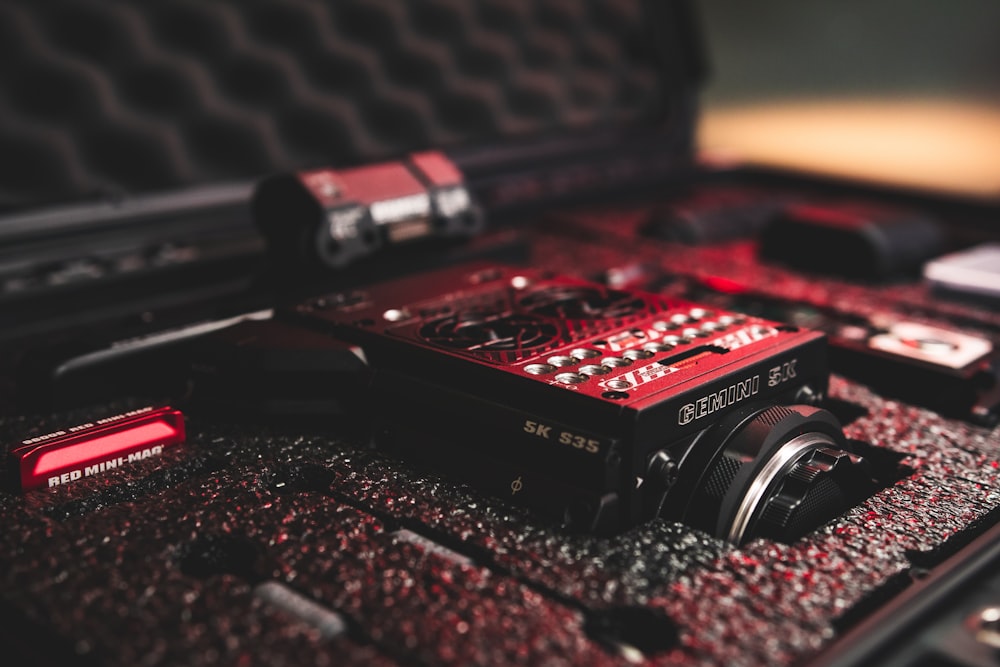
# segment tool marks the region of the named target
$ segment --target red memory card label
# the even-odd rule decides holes
[[[24,440],[9,453],[9,466],[22,491],[65,484],[113,470],[161,454],[166,447],[182,443],[185,438],[184,418],[182,412],[169,407],[146,407]]]

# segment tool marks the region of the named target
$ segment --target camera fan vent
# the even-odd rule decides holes
[[[522,299],[521,306],[531,313],[537,315],[562,319],[579,320],[616,320],[648,311],[647,301],[635,294],[617,290],[586,286],[559,286],[537,291]]]
[[[423,324],[418,333],[427,342],[440,346],[493,357],[492,353],[518,353],[539,348],[551,344],[559,339],[559,330],[555,325],[535,317],[515,314],[487,315],[468,313],[459,313]]]

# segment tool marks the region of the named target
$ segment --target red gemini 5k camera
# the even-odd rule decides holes
[[[843,512],[872,490],[867,461],[852,452],[834,415],[818,406],[827,388],[826,339],[821,333],[647,293],[614,289],[581,280],[517,268],[480,265],[447,269],[354,291],[316,297],[286,312],[286,317],[360,350],[367,366],[366,383],[377,445],[389,451],[430,462],[459,479],[577,527],[606,534],[658,516],[690,524],[737,544],[755,536],[791,540]]]

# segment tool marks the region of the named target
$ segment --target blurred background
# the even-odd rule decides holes
[[[752,160],[1000,198],[1000,3],[996,0],[874,0],[847,2],[797,2],[793,0],[698,0],[711,61],[711,77],[703,98],[705,112],[699,133],[702,149],[716,155],[736,154]]]

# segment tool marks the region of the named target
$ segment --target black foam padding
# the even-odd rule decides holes
[[[483,497],[439,477],[328,436],[190,421],[191,442],[159,462],[144,462],[123,475],[90,478],[79,485],[26,496],[0,495],[4,601],[99,664],[199,664],[236,661],[240,655],[270,656],[279,664],[311,663],[333,653],[346,664],[380,660],[445,664],[541,662],[562,655],[575,664],[612,664],[618,661],[599,637],[587,635],[588,618],[604,609],[643,608],[662,614],[678,641],[653,655],[706,664],[789,664],[809,656],[835,636],[839,620],[885,590],[893,591],[908,571],[941,560],[936,553],[992,516],[1000,504],[997,435],[883,399],[835,377],[833,395],[868,407],[869,413],[848,426],[847,435],[905,455],[914,472],[820,530],[790,545],[759,539],[739,550],[681,525],[653,521],[612,539],[565,532],[501,501]],[[352,632],[330,644],[318,641],[308,626],[252,597],[254,583],[276,580],[350,619]],[[470,560],[462,562],[393,536],[402,525]],[[212,545],[221,545],[209,569],[191,566]],[[3,423],[5,440],[37,419]]]
[[[643,649],[650,664],[803,665],[881,602],[890,598],[923,570],[937,565],[1000,517],[1000,428],[990,430],[879,395],[859,384],[834,375],[829,388],[841,414],[851,414],[844,433],[879,469],[880,489],[857,506],[792,543],[758,538],[739,549],[681,524],[653,520],[615,537],[574,533],[426,469],[373,451],[336,421],[263,426],[199,414],[188,420],[189,443],[127,469],[23,496],[0,488],[0,613],[19,622],[0,625],[0,640],[12,634],[55,651],[58,664],[149,665],[268,664],[626,664],[621,643]],[[1000,312],[936,299],[921,284],[899,283],[875,289],[860,283],[805,275],[760,262],[752,241],[693,248],[643,237],[643,210],[590,211],[524,231],[532,263],[579,276],[630,266],[651,276],[684,274],[751,286],[766,294],[853,313],[940,321],[977,335],[1000,336]],[[274,580],[347,619],[348,633],[324,642],[309,625],[253,595],[255,585]],[[0,441],[5,444],[139,406],[125,403],[57,415],[6,416],[0,419]],[[403,539],[402,528],[429,542]]]
[[[572,2],[515,0],[342,1],[334,3],[274,0],[210,2],[179,0],[153,3],[89,0],[39,3],[0,1],[0,206],[12,207],[159,190],[252,178],[276,170],[367,162],[417,149],[451,147],[506,138],[639,123],[661,117],[664,94],[639,2]]]
[[[610,538],[572,532],[411,463],[396,461],[342,434],[337,423],[274,425],[229,423],[200,414],[188,420],[189,444],[127,470],[24,496],[0,492],[0,587],[3,602],[51,641],[70,647],[73,660],[105,665],[238,663],[246,655],[275,664],[512,664],[625,664],[621,644],[643,648],[653,664],[801,665],[926,567],[933,567],[997,519],[1000,502],[1000,434],[877,395],[861,385],[834,376],[829,392],[842,405],[858,406],[845,436],[881,453],[883,489],[833,521],[789,544],[760,538],[738,548],[679,524],[655,520]],[[878,291],[760,265],[749,243],[694,249],[637,236],[643,217],[625,212],[578,218],[577,235],[540,228],[529,236],[535,261],[570,274],[634,263],[758,284],[775,295],[844,303],[853,312],[905,312],[915,306],[946,319],[958,306],[929,300],[914,285]],[[323,642],[307,624],[253,596],[254,585],[275,580],[347,619],[348,634]],[[6,418],[0,424],[5,444],[81,420],[95,411],[65,415]],[[997,324],[997,314],[962,305],[964,317],[988,330]],[[133,404],[100,407],[100,414],[118,413]],[[403,539],[402,528],[430,542]]]

